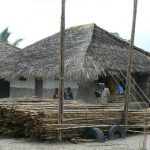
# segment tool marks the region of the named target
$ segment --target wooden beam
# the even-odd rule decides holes
[[[61,22],[60,37],[60,84],[59,93],[60,91],[59,98],[59,104],[58,119],[58,123],[61,124],[62,124],[63,120],[63,107],[64,91],[64,58],[65,42],[65,0],[62,0],[62,4],[61,9],[62,9],[61,16]],[[62,134],[61,130],[60,130],[58,139],[61,140],[62,140]]]
[[[128,64],[127,73],[126,88],[126,96],[124,108],[124,124],[127,125],[128,123],[128,108],[129,102],[131,98],[131,76],[132,64],[133,50],[134,44],[135,30],[136,22],[137,6],[138,0],[134,0],[133,16],[132,24],[131,39],[130,46],[128,52]]]

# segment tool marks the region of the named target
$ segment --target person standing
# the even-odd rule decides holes
[[[99,85],[101,89],[102,93],[101,94],[101,104],[107,104],[108,102],[108,97],[110,96],[110,92],[108,88],[106,87],[104,83],[99,83]]]
[[[97,104],[100,103],[100,102],[102,91],[101,87],[98,85],[96,92],[95,90],[96,101],[97,99]]]
[[[119,82],[117,88],[117,93],[121,95],[124,95],[124,91],[125,92],[123,88],[120,84]]]

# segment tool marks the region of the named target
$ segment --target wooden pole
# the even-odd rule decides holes
[[[60,36],[60,81],[59,96],[59,104],[58,119],[58,124],[62,124],[63,120],[63,108],[64,92],[64,58],[65,42],[65,0],[62,0],[62,3],[61,10],[62,8],[61,12],[62,10],[61,15],[61,21]],[[59,137],[58,138],[61,142],[62,138],[62,133],[60,129],[59,133]]]
[[[135,30],[136,22],[137,6],[138,0],[134,0],[133,16],[132,27],[131,35],[131,39],[130,46],[128,52],[128,64],[127,73],[126,88],[126,96],[124,110],[124,124],[127,125],[128,123],[128,108],[129,102],[131,98],[131,73],[132,65],[133,49],[134,44]]]

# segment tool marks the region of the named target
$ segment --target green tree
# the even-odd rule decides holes
[[[128,40],[121,37],[119,33],[115,32],[111,32],[112,35],[126,42],[130,43],[131,41],[132,40]]]
[[[9,40],[8,40],[11,34],[11,31],[10,33],[8,27],[6,27],[0,34],[0,40],[4,42],[9,43]],[[18,46],[19,44],[23,39],[21,38],[16,40],[15,41],[15,42],[11,44],[14,46]]]

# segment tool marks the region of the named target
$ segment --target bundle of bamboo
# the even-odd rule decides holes
[[[58,125],[58,100],[42,99],[34,98],[30,97],[30,98],[24,97],[26,98],[11,98],[1,99],[0,104],[0,134],[6,134],[16,136],[24,136],[36,138],[49,139],[57,139],[58,131],[61,130],[63,131],[63,138],[69,138],[79,136],[83,133],[83,131],[90,127],[94,126],[101,127],[104,131],[108,131],[109,127],[114,124],[122,124],[123,120],[123,108],[117,105],[112,104],[104,105],[94,105],[86,104],[78,100],[68,101],[64,101],[63,125]],[[129,110],[129,121],[133,123],[137,123],[138,122],[142,123],[145,114],[143,110],[139,111],[135,110]],[[150,111],[147,111],[147,119],[150,120]]]

